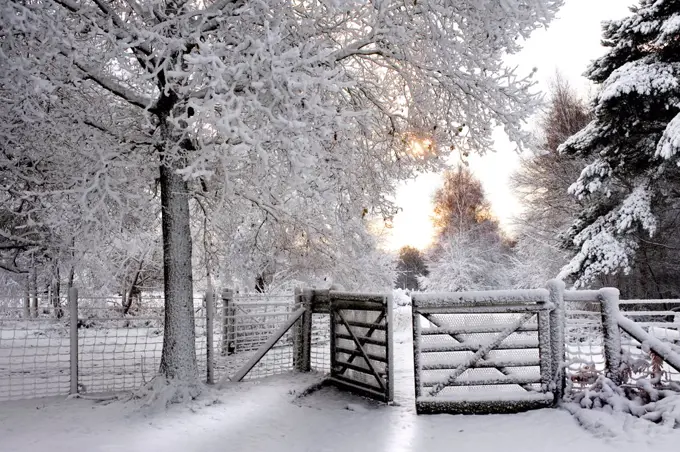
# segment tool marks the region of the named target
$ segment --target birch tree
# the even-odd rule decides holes
[[[158,387],[167,387],[172,401],[194,396],[199,392],[194,345],[191,214],[190,201],[194,193],[219,193],[224,206],[234,199],[243,199],[280,222],[296,214],[286,210],[286,199],[303,198],[307,205],[334,204],[353,220],[368,214],[388,218],[395,212],[388,196],[397,181],[423,170],[438,170],[451,147],[469,151],[490,147],[492,127],[499,124],[520,146],[527,140],[521,122],[536,109],[537,99],[530,92],[532,80],[503,65],[502,55],[518,51],[520,39],[551,21],[562,0],[425,1],[407,2],[389,0],[333,2],[319,1],[165,0],[33,0],[2,3],[2,87],[26,94],[23,117],[36,118],[37,123],[65,140],[79,137],[80,141],[59,146],[75,162],[89,151],[103,156],[88,200],[98,192],[124,210],[130,190],[113,183],[113,168],[126,169],[136,188],[157,178],[161,197],[165,292],[165,335]],[[424,137],[438,144],[429,154],[413,155],[410,142]],[[56,102],[62,114],[57,120],[43,110],[45,101]],[[91,132],[68,131],[65,124],[75,124]],[[88,201],[84,214],[103,208]],[[203,190],[202,184],[219,184],[220,190]],[[60,100],[57,93],[67,93],[71,98]],[[313,227],[326,228],[323,219]]]

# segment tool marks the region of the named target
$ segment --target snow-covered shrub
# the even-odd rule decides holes
[[[619,413],[626,414],[657,423],[670,428],[680,428],[680,392],[666,389],[655,389],[648,380],[641,380],[634,386],[617,386],[613,381],[601,375],[593,385],[581,392],[569,395],[564,406],[578,418],[582,421],[581,409],[590,409],[602,411],[610,414]]]

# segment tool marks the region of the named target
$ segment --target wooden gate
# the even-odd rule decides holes
[[[412,299],[415,389],[417,413],[506,413],[551,406],[554,402],[551,382],[556,379],[552,372],[549,313],[552,306],[547,289],[532,290],[471,292],[439,294],[414,294]]]
[[[331,365],[329,381],[343,389],[384,402],[393,400],[392,357],[392,305],[390,296],[381,294],[364,294],[337,292],[329,292],[330,302],[329,306],[331,330]]]

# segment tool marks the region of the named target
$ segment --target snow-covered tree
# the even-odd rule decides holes
[[[192,197],[214,195],[219,208],[229,207],[235,199],[248,203],[281,224],[305,223],[299,240],[306,240],[310,231],[321,232],[334,223],[289,209],[291,200],[300,198],[302,210],[316,212],[311,206],[331,205],[340,217],[357,222],[367,214],[389,219],[395,210],[388,198],[397,180],[413,176],[417,171],[438,169],[451,145],[463,150],[488,148],[494,124],[503,126],[513,140],[523,144],[522,120],[535,109],[537,98],[528,92],[532,82],[503,65],[502,55],[518,51],[520,39],[551,20],[562,0],[425,1],[405,2],[395,0],[332,2],[160,0],[39,0],[28,2],[3,2],[1,16],[0,87],[21,94],[0,108],[18,113],[15,129],[42,128],[51,138],[36,153],[56,152],[63,163],[95,161],[67,189],[81,205],[80,215],[105,225],[103,212],[126,212],[129,196],[158,183],[161,198],[165,293],[165,335],[158,385],[170,385],[171,400],[198,393],[194,341],[191,211]],[[424,136],[441,146],[426,155],[413,155],[409,143]],[[11,131],[2,134],[2,142],[14,142]]]
[[[445,291],[475,290],[507,288],[510,284],[510,271],[509,248],[501,232],[498,224],[491,214],[490,206],[480,182],[467,167],[461,166],[445,172],[443,186],[435,192],[433,222],[437,232],[436,241],[429,253],[427,265],[431,274],[419,278],[420,286],[426,290]]]
[[[425,260],[425,256],[423,252],[416,248],[409,246],[404,246],[399,251],[397,266],[397,279],[395,283],[395,288],[414,290],[420,289],[418,277],[426,277],[429,273]]]
[[[440,249],[428,263],[429,275],[419,278],[421,288],[430,291],[457,291],[503,289],[511,286],[511,261],[508,248],[498,235],[494,236],[487,236],[482,240],[479,231],[467,230],[450,233],[440,245]]]
[[[569,252],[562,248],[561,234],[568,229],[575,216],[579,214],[583,207],[580,201],[568,193],[568,188],[578,176],[586,160],[558,153],[557,149],[563,142],[590,122],[588,107],[573,87],[558,73],[549,85],[548,102],[538,124],[535,147],[520,157],[520,169],[511,177],[511,185],[522,205],[522,210],[515,219],[516,233],[514,250],[514,285],[521,288],[541,287],[550,279],[555,278],[570,258]]]
[[[592,63],[585,75],[599,86],[599,91],[592,103],[593,120],[560,147],[560,152],[590,161],[569,191],[587,205],[566,235],[567,243],[578,250],[572,260],[562,271],[561,276],[574,278],[577,285],[586,284],[599,276],[630,271],[637,251],[643,243],[664,246],[665,234],[659,234],[661,215],[676,219],[678,211],[678,152],[680,145],[680,3],[673,0],[642,0],[629,17],[605,23],[603,27],[603,44],[610,48],[606,54]],[[671,235],[676,227],[665,230]]]

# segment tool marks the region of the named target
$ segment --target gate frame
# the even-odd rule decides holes
[[[544,289],[533,290],[494,291],[412,294],[412,307],[414,368],[414,377],[416,408],[418,414],[450,413],[459,414],[509,413],[553,406],[555,402],[555,389],[558,375],[552,364],[561,361],[558,357],[554,357],[551,346],[552,338],[550,323],[550,313],[555,307],[551,300],[551,291]],[[535,315],[537,319],[537,328],[541,390],[532,392],[526,397],[509,398],[502,400],[469,398],[457,400],[447,399],[423,399],[421,380],[422,374],[421,353],[421,337],[420,316],[434,324],[428,317],[437,314],[459,314],[512,313],[525,314],[522,319],[514,322],[511,327],[508,325],[486,344],[482,344],[474,350],[474,354],[465,362],[451,369],[449,376],[434,395],[453,381],[514,332],[520,329],[525,322]],[[507,366],[494,366],[501,374],[508,375]],[[456,332],[446,333],[453,337]],[[442,325],[435,328],[447,329]]]

